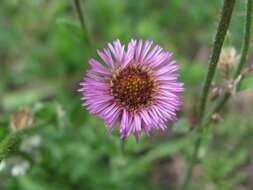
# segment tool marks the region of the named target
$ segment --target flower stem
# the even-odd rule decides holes
[[[242,52],[239,64],[235,73],[234,78],[235,80],[238,77],[241,72],[241,71],[245,64],[247,59],[250,45],[251,36],[251,32],[252,26],[251,28],[252,22],[252,9],[253,5],[252,0],[248,0],[247,3],[247,12],[245,25],[244,32],[244,39],[242,48]]]
[[[211,57],[210,56],[208,67],[208,72],[205,80],[201,98],[199,113],[199,119],[202,120],[203,116],[204,115],[206,106],[207,98],[209,91],[211,83],[215,74],[217,63],[219,59],[220,54],[225,37],[229,26],[232,14],[234,8],[235,0],[225,0],[222,10],[221,17],[218,27],[215,39]]]
[[[126,154],[125,153],[125,147],[126,143],[125,139],[121,139],[120,144],[120,150],[122,155]]]
[[[200,124],[202,123],[203,117],[205,113],[207,98],[209,91],[211,83],[215,74],[216,68],[225,37],[230,23],[232,14],[234,9],[235,1],[236,0],[225,0],[223,6],[221,14],[221,18],[218,26],[217,31],[215,38],[211,56],[209,60],[208,68],[208,72],[205,79],[204,86],[202,90],[201,100],[200,104],[199,115],[199,120]],[[195,165],[198,158],[199,150],[201,146],[202,139],[203,133],[203,129],[202,131],[203,126],[201,124],[200,126],[200,130],[198,131],[198,135],[196,140],[194,144],[194,148],[192,158],[189,164],[188,170],[187,171],[187,175],[182,187],[182,189],[185,189],[188,185],[192,177],[194,165]]]
[[[89,33],[86,22],[85,21],[84,15],[80,0],[73,0],[74,6],[77,13],[78,18],[80,22],[84,35],[85,39],[86,38],[88,46],[91,47],[92,43],[91,43],[92,41],[90,36]]]
[[[251,39],[252,21],[252,14],[253,0],[248,0],[247,3],[247,10],[245,26],[244,31],[244,36],[243,43],[241,51],[241,55],[238,67],[237,68],[233,78],[234,80],[240,75],[241,71],[246,63],[249,52],[250,45]],[[230,92],[226,92],[219,100],[209,114],[207,114],[206,118],[203,122],[203,124],[204,126],[210,124],[212,115],[215,113],[219,112],[224,106],[228,100],[231,95],[231,93]]]
[[[17,142],[19,139],[21,135],[21,131],[16,131],[18,132],[12,132],[7,136],[0,142],[0,163],[11,151],[11,150]]]
[[[202,140],[201,136],[202,138],[202,136],[199,135],[195,141],[194,144],[194,146],[192,158],[189,165],[186,176],[186,180],[185,180],[183,185],[182,188],[183,189],[185,189],[188,185],[192,177],[193,172],[193,168],[197,161],[198,155],[198,154]]]

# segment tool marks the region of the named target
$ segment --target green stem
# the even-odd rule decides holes
[[[202,140],[202,135],[199,135],[196,140],[194,144],[194,146],[192,158],[189,165],[186,176],[186,180],[184,181],[184,185],[183,183],[182,189],[185,189],[188,185],[192,177],[194,165],[196,164],[197,160],[200,147]]]
[[[241,56],[238,67],[237,68],[233,78],[234,80],[240,75],[241,71],[246,63],[249,52],[250,45],[251,39],[252,21],[252,14],[253,0],[248,0],[247,3],[247,10],[245,26],[244,31],[244,36],[242,48],[241,52]],[[230,92],[226,92],[219,100],[212,110],[211,111],[207,116],[203,123],[206,125],[210,124],[212,115],[215,113],[219,112],[224,106],[228,100],[231,95],[231,93]]]
[[[120,144],[120,150],[122,155],[126,154],[125,153],[125,149],[126,141],[125,139],[121,139]]]
[[[241,71],[245,64],[247,59],[250,45],[251,36],[251,32],[252,26],[251,28],[252,20],[252,7],[253,5],[252,0],[248,0],[247,3],[247,12],[245,25],[244,32],[244,39],[242,48],[242,52],[239,64],[235,73],[234,78],[235,80],[238,77],[241,72]]]
[[[73,0],[75,9],[76,9],[77,15],[81,25],[84,35],[84,36],[86,39],[89,47],[91,48],[92,42],[91,38],[89,34],[89,33],[85,20],[83,11],[80,0]]]
[[[209,92],[210,86],[215,74],[216,68],[224,41],[230,22],[233,11],[234,10],[235,0],[225,0],[223,6],[221,14],[221,18],[218,26],[217,31],[215,38],[211,56],[209,60],[208,68],[208,72],[205,79],[204,86],[202,90],[201,100],[200,104],[199,113],[199,118],[200,124],[202,123],[203,117],[205,113],[207,98]],[[182,187],[182,189],[184,189],[188,186],[190,181],[192,177],[193,169],[198,157],[199,150],[201,145],[203,133],[203,129],[202,131],[203,126],[201,125],[200,128],[197,138],[194,144],[194,149],[192,157],[187,171],[187,175]]]
[[[9,154],[14,146],[15,146],[19,139],[21,135],[21,131],[16,131],[18,132],[13,132],[11,133],[0,142],[0,162]]]
[[[199,118],[201,121],[205,112],[207,98],[209,91],[211,83],[215,74],[216,68],[219,58],[223,43],[229,26],[232,14],[232,13],[234,9],[235,0],[225,0],[222,10],[221,17],[218,27],[215,39],[211,57],[209,61],[208,68],[208,72],[205,80],[201,98],[199,113]]]

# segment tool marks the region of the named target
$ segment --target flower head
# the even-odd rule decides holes
[[[31,127],[33,123],[33,119],[31,109],[28,107],[22,107],[19,112],[15,115],[14,115],[11,117],[10,126],[13,131],[26,129],[27,128]]]
[[[218,68],[225,78],[228,79],[230,74],[233,70],[236,64],[239,59],[239,57],[237,53],[235,48],[233,47],[230,47],[222,49],[219,59],[218,64]]]
[[[107,48],[97,52],[103,63],[93,59],[88,60],[91,67],[88,71],[86,76],[80,84],[84,102],[84,104],[91,113],[102,118],[105,122],[110,133],[119,122],[121,138],[126,139],[130,134],[134,134],[138,140],[143,130],[148,136],[152,128],[165,129],[167,122],[176,120],[176,113],[180,108],[182,103],[180,95],[183,91],[183,84],[178,82],[178,71],[179,67],[172,58],[172,54],[164,50],[159,45],[153,45],[153,41],[132,40],[128,43],[126,51],[124,45],[121,45],[120,40],[115,40],[113,44],[109,43]]]

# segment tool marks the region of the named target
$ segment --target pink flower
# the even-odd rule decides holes
[[[107,48],[97,52],[103,63],[93,59],[88,60],[91,67],[88,71],[86,76],[80,84],[82,86],[80,90],[83,96],[84,104],[91,113],[102,118],[105,122],[110,133],[119,122],[121,138],[126,139],[130,134],[134,134],[138,140],[143,130],[148,136],[152,128],[165,130],[167,122],[177,120],[176,113],[181,108],[181,95],[184,90],[183,84],[178,82],[178,71],[179,67],[172,58],[172,54],[164,50],[159,45],[153,45],[153,41],[132,40],[128,43],[127,50],[125,50],[125,45],[121,45],[120,40],[115,40],[113,44],[109,43]]]

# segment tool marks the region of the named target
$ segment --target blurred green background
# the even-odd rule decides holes
[[[194,119],[194,111],[197,105],[202,82],[207,68],[207,62],[219,17],[222,0],[216,0],[105,0],[88,0],[82,1],[88,28],[93,41],[93,48],[89,49],[86,42],[86,36],[81,29],[72,2],[68,0],[0,0],[0,141],[10,132],[10,117],[23,107],[28,106],[32,111],[33,129],[22,138],[14,153],[4,160],[0,165],[0,190],[67,190],[71,189],[100,190],[128,190],[176,189],[182,182],[186,174],[186,168],[192,152],[195,135],[187,132]],[[138,144],[132,136],[127,142],[123,151],[117,129],[109,137],[102,121],[91,116],[81,105],[80,95],[77,90],[88,66],[87,61],[91,56],[96,58],[95,49],[103,47],[117,37],[125,43],[132,38],[151,39],[173,53],[180,67],[180,81],[185,82],[184,104],[179,121],[163,133],[154,131],[149,138],[143,137]],[[209,129],[212,132],[207,135],[200,151],[202,163],[196,165],[189,190],[253,190],[253,117],[253,90],[247,89],[235,95],[225,109],[221,121]],[[225,46],[233,46],[240,52],[246,1],[241,0],[236,2],[236,7]],[[217,71],[217,82],[224,82]],[[252,62],[252,51],[249,61]]]

